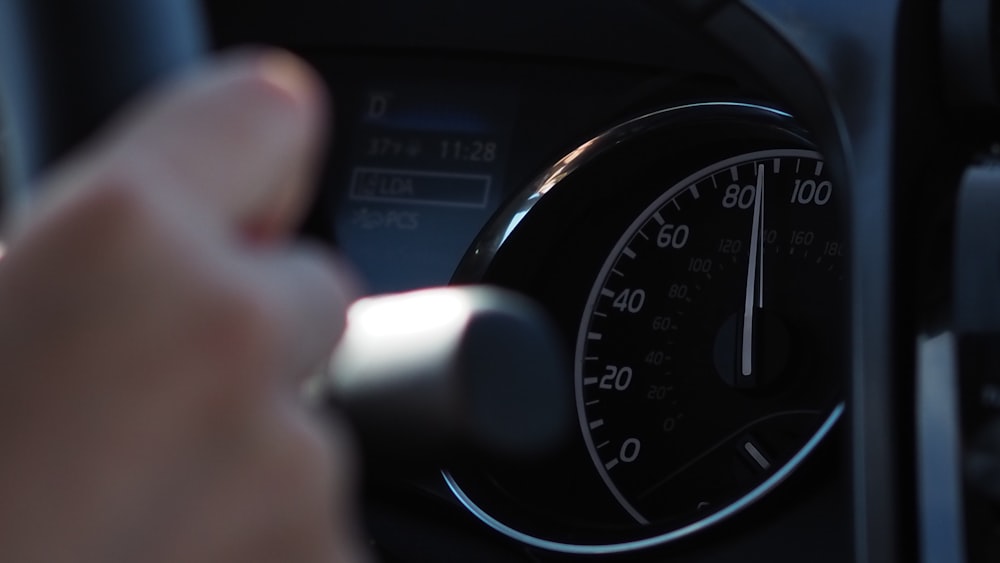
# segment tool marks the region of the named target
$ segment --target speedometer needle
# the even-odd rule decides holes
[[[753,375],[753,351],[754,319],[755,309],[763,306],[763,285],[762,281],[763,271],[763,241],[761,235],[763,216],[762,204],[764,187],[764,165],[758,165],[750,243],[749,262],[747,274],[743,320],[741,364],[741,372],[744,377]],[[755,304],[755,293],[758,299]]]

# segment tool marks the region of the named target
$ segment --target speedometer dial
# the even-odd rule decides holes
[[[629,226],[606,259],[587,300],[577,339],[576,389],[581,430],[595,467],[618,503],[639,524],[655,523],[675,529],[740,508],[780,480],[829,426],[835,414],[841,362],[834,344],[842,330],[840,305],[844,287],[844,246],[834,210],[838,193],[818,153],[797,149],[775,149],[738,155],[710,164],[664,190]]]
[[[561,329],[575,370],[565,377],[566,394],[575,394],[579,432],[562,448],[539,460],[485,463],[453,468],[445,477],[451,492],[481,521],[516,540],[541,549],[584,554],[624,552],[672,542],[697,534],[725,533],[725,526],[712,526],[730,517],[749,519],[815,493],[829,472],[820,444],[839,417],[847,362],[848,251],[843,238],[847,202],[830,167],[790,116],[774,109],[738,103],[720,102],[672,107],[625,122],[589,140],[551,167],[500,212],[467,255],[456,281],[496,284],[522,292],[545,306]],[[800,467],[804,470],[769,501],[753,505]]]

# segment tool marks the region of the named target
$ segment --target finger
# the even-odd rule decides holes
[[[328,363],[329,355],[345,329],[345,309],[359,294],[357,282],[349,266],[329,251],[304,244],[275,252],[261,251],[256,257],[255,268],[262,272],[260,278],[265,284],[268,297],[275,306],[278,324],[276,348],[282,356],[280,373],[287,374],[286,379],[298,392],[298,384]]]
[[[313,513],[307,516],[314,525],[311,532],[319,532],[312,542],[306,541],[300,543],[326,547],[321,552],[335,555],[332,560],[347,563],[360,563],[369,559],[361,541],[363,534],[357,517],[360,507],[357,451],[353,436],[334,412],[317,413],[293,407],[289,411],[292,433],[298,435],[302,444],[314,443],[313,451],[316,455],[311,462],[307,460],[297,463],[301,481],[317,483],[312,490],[306,490],[304,496],[312,501]],[[298,560],[330,561],[330,558],[314,559],[304,557]],[[304,525],[293,525],[297,530],[306,530]]]
[[[122,116],[128,127],[113,128],[105,147],[109,158],[106,164],[119,174],[142,181],[155,189],[175,190],[187,193],[194,201],[254,237],[269,239],[288,232],[300,219],[308,200],[325,122],[325,97],[319,80],[300,60],[281,52],[234,55],[200,69],[145,100]]]

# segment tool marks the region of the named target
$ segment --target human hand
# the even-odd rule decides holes
[[[106,133],[49,177],[40,204],[15,221],[7,235],[8,253],[0,262],[0,541],[0,561],[308,562],[357,560],[361,553],[353,527],[350,451],[341,435],[329,435],[300,401],[300,382],[324,361],[341,331],[351,284],[327,258],[288,239],[302,211],[326,119],[318,80],[290,55],[268,53],[219,61],[133,107]]]

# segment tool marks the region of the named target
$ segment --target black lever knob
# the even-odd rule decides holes
[[[438,461],[441,455],[464,449],[495,456],[532,456],[558,446],[572,424],[571,392],[563,347],[552,324],[536,305],[514,292],[478,286],[433,289],[359,300],[349,309],[347,329],[332,358],[329,372],[311,389],[343,412],[358,432],[365,456]]]

